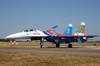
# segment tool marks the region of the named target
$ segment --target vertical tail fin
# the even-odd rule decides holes
[[[75,35],[79,34],[77,35],[84,35],[85,25],[85,24],[86,23],[82,22],[79,27],[77,33],[76,31]]]
[[[79,34],[80,33],[84,33],[85,27],[85,23],[83,21],[78,29]]]
[[[72,33],[72,29],[73,25],[71,24],[69,24],[67,28],[64,32],[63,34],[66,35],[71,35]]]

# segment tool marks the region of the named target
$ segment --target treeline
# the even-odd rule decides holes
[[[87,41],[87,43],[92,43],[90,42],[95,43],[100,43],[100,41]]]
[[[10,40],[8,39],[0,39],[0,42],[10,42]]]
[[[19,39],[15,40],[16,42],[30,42],[32,40],[26,39],[27,40],[21,39],[17,40]],[[4,39],[0,39],[0,42],[7,42],[14,41],[14,40]]]

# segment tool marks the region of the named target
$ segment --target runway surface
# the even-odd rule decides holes
[[[31,46],[26,46],[22,47],[18,46],[13,46],[15,47],[0,47],[0,52],[12,52],[25,53],[39,54],[49,54],[60,55],[73,56],[100,56],[100,47],[90,46],[92,47],[87,46],[85,47],[77,46],[72,47],[74,48],[60,47],[61,48],[49,47],[39,48],[39,46],[33,46],[35,47]]]

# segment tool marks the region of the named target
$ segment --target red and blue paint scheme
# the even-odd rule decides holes
[[[34,30],[30,29],[32,30],[27,30],[20,32],[12,34],[6,37],[6,39],[12,39],[10,40],[21,39],[27,39],[36,40],[40,40],[40,46],[42,49],[44,39],[48,42],[50,42],[55,43],[57,48],[60,47],[61,42],[62,43],[68,43],[68,47],[71,48],[72,48],[72,46],[71,42],[77,42],[82,43],[86,41],[87,41],[88,38],[93,38],[98,36],[96,35],[86,35],[84,34],[85,24],[86,23],[82,22],[79,28],[75,34],[72,34],[73,25],[71,24],[69,24],[67,28],[65,30],[63,34],[58,34],[53,31],[53,29],[57,28],[58,26],[57,25],[53,27],[48,29],[49,30],[43,31],[38,30]]]
[[[85,35],[84,32],[85,24],[86,23],[82,22],[77,32],[78,33],[72,34],[72,31],[73,25],[71,24],[70,23],[66,29],[63,34],[57,34],[54,32],[50,30],[51,31],[43,32],[48,35],[49,35],[49,37],[45,37],[45,38],[48,42],[52,42],[56,44],[56,47],[59,47],[60,45],[60,43],[68,43],[69,44],[68,47],[71,48],[72,48],[72,46],[71,42],[77,42],[82,43],[86,41],[87,41],[88,38],[93,38],[98,36],[96,35]]]

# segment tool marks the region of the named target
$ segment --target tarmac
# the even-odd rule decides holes
[[[11,46],[13,47],[10,46],[8,47],[0,47],[0,52],[13,52],[22,53],[26,53],[39,54],[47,54],[51,55],[49,54],[58,55],[72,56],[100,56],[100,46],[96,47],[97,46],[84,46],[86,47],[78,46],[73,46],[73,48],[70,48],[62,46],[59,48],[53,47],[49,47],[43,46],[45,47],[41,48],[38,46],[23,46],[25,47],[17,46]]]

